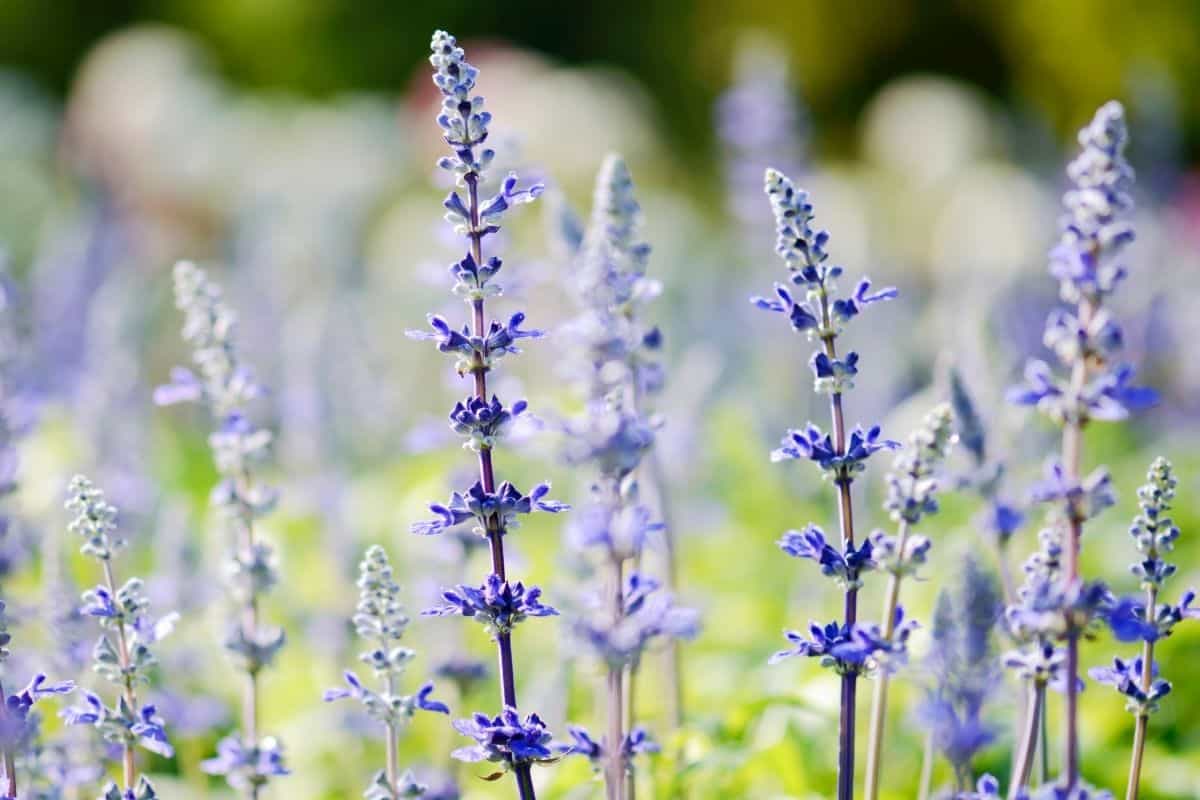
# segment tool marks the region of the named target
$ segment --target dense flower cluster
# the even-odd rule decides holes
[[[462,702],[495,676],[499,713],[468,713],[451,724],[464,741],[447,747],[433,770],[401,768],[401,736],[451,713],[428,681],[406,682],[416,658],[398,576],[383,546],[367,546],[357,563],[357,603],[348,621],[304,602],[304,588],[349,566],[359,551],[351,528],[371,513],[380,478],[370,467],[391,456],[404,406],[384,402],[367,451],[341,447],[361,440],[374,392],[360,382],[384,377],[386,398],[427,387],[399,385],[360,352],[387,337],[347,337],[343,319],[379,309],[348,302],[361,288],[351,236],[329,253],[301,238],[298,253],[320,253],[319,284],[296,294],[279,265],[258,284],[261,322],[279,320],[281,410],[289,479],[307,498],[289,541],[319,535],[318,562],[285,589],[288,622],[311,626],[309,662],[357,660],[322,697],[332,707],[300,720],[321,737],[330,717],[385,743],[341,750],[378,760],[358,777],[365,800],[460,800],[459,778],[501,781],[522,800],[536,800],[535,768],[578,755],[549,788],[556,796],[585,796],[589,787],[563,785],[572,774],[604,787],[605,800],[636,800],[636,795],[727,797],[822,790],[807,775],[748,776],[738,767],[752,739],[770,738],[793,711],[768,698],[745,715],[704,708],[709,731],[688,730],[680,647],[699,633],[699,613],[678,603],[678,532],[752,529],[745,512],[777,513],[776,487],[696,485],[689,505],[672,508],[660,451],[663,430],[700,428],[654,412],[676,404],[692,415],[714,375],[737,375],[762,340],[725,335],[714,358],[706,341],[731,325],[694,293],[724,296],[740,272],[726,269],[719,288],[681,281],[668,297],[687,310],[677,403],[665,402],[666,360],[643,214],[629,167],[617,154],[603,159],[586,225],[557,191],[551,219],[569,300],[553,374],[577,390],[571,412],[537,421],[526,399],[504,401],[503,366],[544,333],[516,309],[499,309],[503,260],[490,252],[514,207],[537,200],[544,189],[493,171],[496,132],[473,67],[452,35],[434,32],[430,55],[449,190],[441,206],[459,249],[450,259],[450,293],[465,304],[408,335],[451,357],[445,373],[467,382],[438,428],[458,436],[472,468],[409,529],[443,559],[418,563],[441,581],[425,617],[467,617],[486,631],[494,670],[459,635],[439,637],[432,674]],[[723,199],[742,217],[746,170],[758,170],[771,215],[759,210],[787,276],[753,306],[787,321],[804,354],[768,353],[768,363],[797,365],[829,417],[788,430],[770,460],[811,462],[833,507],[777,537],[777,548],[836,586],[838,611],[791,632],[770,664],[802,656],[830,670],[840,697],[808,706],[839,708],[836,800],[881,800],[892,682],[916,682],[909,727],[926,738],[916,797],[926,800],[1112,800],[1082,780],[1116,766],[1082,762],[1082,642],[1104,638],[1123,649],[1087,673],[1093,684],[1111,688],[1133,717],[1126,800],[1138,800],[1151,719],[1174,690],[1158,650],[1200,611],[1195,589],[1172,589],[1184,513],[1172,514],[1182,479],[1163,457],[1151,463],[1130,526],[1129,596],[1084,571],[1104,562],[1081,551],[1084,530],[1119,502],[1116,470],[1091,463],[1084,434],[1097,422],[1120,420],[1156,401],[1125,361],[1126,336],[1113,311],[1133,230],[1133,178],[1122,106],[1106,103],[1080,134],[1049,269],[1063,304],[1044,320],[1044,359],[1030,359],[1009,401],[1045,413],[1057,440],[1026,497],[1014,503],[1005,484],[1009,446],[992,433],[957,369],[949,370],[946,395],[903,443],[847,413],[849,393],[868,386],[877,415],[902,419],[927,394],[911,384],[932,362],[927,348],[891,343],[909,367],[901,386],[872,385],[869,358],[846,346],[860,316],[898,292],[846,276],[804,190],[768,162],[802,169],[801,119],[781,55],[757,38],[719,112],[731,183]],[[229,532],[224,567],[231,681],[207,674],[222,651],[198,628],[194,652],[162,650],[180,615],[151,616],[151,606],[201,611],[214,599],[206,547],[189,540],[196,471],[182,438],[171,454],[184,468],[177,491],[159,493],[150,476],[157,454],[141,416],[116,407],[145,394],[137,351],[156,304],[142,303],[136,318],[92,297],[138,286],[143,270],[114,269],[136,243],[168,241],[117,188],[163,188],[163,181],[116,181],[120,166],[96,172],[82,209],[100,207],[86,247],[42,254],[15,272],[34,287],[32,314],[17,316],[0,241],[0,800],[158,800],[157,791],[203,795],[208,772],[246,800],[346,791],[346,764],[329,764],[329,742],[306,743],[305,785],[278,786],[289,771],[279,739],[263,734],[264,685],[285,641],[269,596],[282,582],[276,552],[259,529],[279,497],[263,479],[276,442],[254,406],[268,393],[242,358],[238,319],[219,286],[191,262],[175,266],[174,294],[190,359],[153,393],[157,405],[200,405],[217,480],[208,497]],[[553,580],[555,607],[517,571],[530,562],[506,552],[528,515],[565,512],[545,482],[519,489],[496,464],[497,449],[534,426],[560,433],[566,470],[580,479],[581,510],[569,519]],[[72,547],[39,528],[39,496],[14,497],[19,482],[37,486],[76,437],[90,440],[132,525],[155,530],[146,547],[130,548],[114,504],[86,478],[74,477],[67,492]],[[948,488],[970,493],[980,506],[973,523],[992,553],[955,556],[934,527]],[[375,169],[369,187],[339,187],[306,221],[351,216],[368,223],[391,177]],[[696,455],[738,472],[748,421],[717,415]],[[293,193],[252,180],[234,194],[265,217],[292,214]],[[716,550],[700,542],[697,564],[732,584],[771,583],[751,559],[712,566]],[[255,223],[235,237],[240,265],[295,237]],[[905,582],[940,579],[946,586],[922,637]],[[1017,730],[1006,783],[977,769],[1012,723]],[[884,513],[863,514],[854,497],[885,450],[892,465],[876,490]],[[1009,569],[1009,550],[1035,507],[1045,512],[1021,571]],[[873,680],[867,746],[856,742],[859,684]],[[593,717],[556,742],[546,722],[594,709]],[[515,636],[543,636],[561,607],[566,624],[533,651],[515,647]],[[864,619],[858,600],[874,572],[883,611]],[[765,235],[719,257],[752,264],[770,240]],[[1030,299],[995,314],[1020,336]],[[517,689],[561,706],[544,715],[517,703]],[[523,685],[514,665],[533,659],[544,685]],[[756,681],[701,659],[711,680]],[[721,619],[756,627],[737,597]],[[975,327],[974,310],[955,302],[956,327]],[[132,562],[157,565],[144,579],[121,574]],[[43,407],[54,425],[24,441]],[[642,715],[653,709],[664,734],[661,748]],[[236,712],[221,697],[232,682],[242,694]],[[52,698],[66,698],[49,724],[42,712]],[[1022,446],[1047,434],[1031,429],[1011,438]],[[703,232],[704,247],[718,253],[725,240]],[[584,106],[570,102],[547,109],[570,116]],[[1138,349],[1156,352],[1154,325]],[[404,441],[435,438],[423,424]],[[719,579],[707,595],[728,602]]]
[[[424,787],[418,783],[411,771],[399,773],[397,749],[401,732],[418,710],[449,714],[449,708],[443,703],[430,699],[434,684],[426,683],[413,695],[399,694],[398,684],[408,664],[416,654],[399,644],[409,623],[399,598],[400,588],[396,582],[386,551],[378,545],[368,548],[359,566],[359,601],[352,619],[356,632],[369,646],[358,659],[370,667],[381,684],[382,692],[365,686],[356,673],[349,670],[343,673],[347,687],[327,690],[324,695],[326,702],[353,697],[359,701],[368,714],[383,724],[387,732],[387,767],[375,772],[365,796],[369,800],[397,800],[404,797],[418,797],[424,795]]]
[[[1084,792],[1079,776],[1078,695],[1081,688],[1078,642],[1100,619],[1108,623],[1119,640],[1137,639],[1148,623],[1138,619],[1130,602],[1117,602],[1101,581],[1084,581],[1078,565],[1083,524],[1116,502],[1111,477],[1103,466],[1083,475],[1082,430],[1087,422],[1119,420],[1157,401],[1154,391],[1132,386],[1133,367],[1118,360],[1125,336],[1105,303],[1127,275],[1119,256],[1134,234],[1129,219],[1133,173],[1123,154],[1128,139],[1122,105],[1113,101],[1100,108],[1091,123],[1079,133],[1080,153],[1066,170],[1073,186],[1064,196],[1059,243],[1050,254],[1050,274],[1058,281],[1060,298],[1069,306],[1052,311],[1045,325],[1044,344],[1058,356],[1061,372],[1040,359],[1027,362],[1024,384],[1009,391],[1012,403],[1035,406],[1063,428],[1062,453],[1047,463],[1046,478],[1031,489],[1031,500],[1050,506],[1048,525],[1039,538],[1042,548],[1026,565],[1027,580],[1005,613],[1009,629],[1023,648],[1010,654],[1005,662],[1029,682],[1030,705],[1014,769],[1014,792],[1027,782],[1047,686],[1060,687],[1066,696],[1063,774],[1058,785],[1066,798]],[[1131,777],[1131,797],[1137,797],[1136,781]],[[1149,683],[1151,663],[1145,659],[1146,679]]]
[[[530,617],[556,616],[557,610],[540,602],[541,590],[537,587],[526,588],[521,582],[511,583],[502,580],[498,575],[493,574],[488,576],[483,585],[477,588],[463,585],[443,592],[443,604],[423,613],[433,616],[460,616],[476,619],[493,638],[511,633],[515,625]]]
[[[483,714],[476,714],[468,719],[455,720],[454,726],[460,733],[476,741],[476,745],[454,751],[454,757],[467,762],[487,761],[501,765],[505,771],[519,766],[539,762],[549,762],[555,759],[551,735],[538,715],[530,714],[522,719],[515,709],[507,708],[498,716],[491,718]],[[488,777],[493,780],[501,776],[501,772]]]
[[[1177,604],[1158,602],[1164,581],[1175,574],[1176,567],[1165,559],[1181,533],[1170,516],[1177,483],[1172,466],[1166,459],[1158,458],[1149,467],[1146,483],[1138,490],[1139,511],[1129,529],[1139,556],[1131,566],[1131,572],[1138,578],[1145,595],[1145,600],[1124,599],[1115,603],[1109,613],[1115,620],[1110,623],[1121,641],[1141,641],[1142,649],[1139,655],[1131,659],[1113,658],[1112,666],[1092,668],[1089,673],[1094,680],[1110,686],[1125,699],[1127,710],[1136,717],[1130,783],[1135,795],[1140,776],[1149,718],[1159,707],[1159,701],[1171,692],[1172,684],[1160,676],[1155,657],[1155,644],[1171,634],[1175,626],[1185,618],[1200,618],[1200,609],[1191,608],[1196,593],[1188,589]]]
[[[436,518],[411,526],[414,534],[440,534],[473,520],[475,532],[488,541],[492,561],[490,574],[480,588],[462,586],[444,593],[445,604],[432,612],[439,615],[458,614],[478,619],[487,626],[497,644],[500,660],[501,699],[505,710],[494,722],[482,714],[456,723],[457,730],[480,741],[478,747],[456,751],[456,757],[467,760],[493,759],[514,772],[521,800],[533,800],[534,790],[529,768],[534,760],[522,746],[527,737],[506,733],[509,715],[519,724],[511,640],[512,625],[529,616],[544,616],[555,612],[537,601],[541,590],[508,580],[504,555],[504,536],[517,525],[518,516],[536,511],[558,513],[568,507],[545,498],[550,485],[540,484],[526,496],[507,481],[496,486],[493,451],[509,422],[527,409],[523,400],[507,408],[487,390],[487,379],[501,357],[519,352],[517,341],[542,336],[540,331],[523,328],[525,313],[513,312],[505,323],[487,319],[485,301],[503,293],[494,279],[502,267],[499,257],[483,255],[484,240],[498,232],[503,215],[514,207],[535,200],[544,191],[540,184],[522,188],[515,173],[503,178],[491,196],[482,196],[494,151],[486,146],[492,114],[484,109],[484,98],[475,93],[478,70],[466,61],[465,54],[452,35],[438,30],[431,41],[433,80],[443,99],[437,123],[452,154],[440,159],[437,165],[455,176],[457,187],[444,199],[445,219],[466,242],[468,252],[451,266],[454,294],[462,298],[470,310],[470,321],[457,329],[441,316],[429,316],[432,333],[416,332],[412,336],[436,341],[440,351],[454,355],[457,374],[472,379],[475,391],[450,412],[450,426],[478,456],[480,479],[465,491],[453,493],[448,503],[430,505]]]
[[[899,447],[899,443],[883,437],[880,426],[857,426],[846,435],[842,394],[852,388],[860,367],[860,356],[853,350],[839,357],[836,343],[845,325],[869,305],[896,297],[895,288],[872,291],[870,279],[861,279],[848,296],[839,296],[837,283],[844,269],[828,262],[829,232],[813,229],[814,211],[807,194],[777,169],[767,168],[763,185],[775,220],[776,252],[785,263],[791,286],[775,284],[775,298],[752,297],[752,303],[761,309],[786,315],[795,331],[803,333],[818,346],[810,362],[816,392],[829,395],[832,429],[828,434],[810,422],[804,429],[788,430],[780,448],[770,453],[773,461],[792,459],[812,461],[837,489],[841,532],[841,550],[828,552],[810,536],[811,547],[804,551],[789,546],[787,535],[782,542],[785,552],[795,549],[800,557],[812,559],[814,553],[823,573],[839,583],[844,593],[845,620],[822,626],[813,622],[810,639],[794,631],[785,634],[794,647],[776,654],[772,661],[792,655],[817,657],[822,665],[835,669],[842,677],[837,798],[851,800],[854,792],[854,749],[855,681],[873,655],[892,649],[886,628],[904,614],[894,602],[885,616],[883,628],[856,630],[858,574],[874,556],[874,544],[868,541],[856,547],[853,524],[851,484],[874,453]]]
[[[584,415],[569,425],[566,452],[569,462],[587,468],[592,479],[590,498],[570,527],[569,540],[595,563],[601,585],[585,603],[571,626],[577,640],[594,654],[607,671],[607,734],[596,742],[579,726],[572,729],[577,754],[588,758],[603,772],[609,798],[624,800],[633,773],[635,756],[656,751],[647,732],[634,723],[628,697],[643,653],[654,641],[691,638],[698,629],[696,613],[675,604],[670,590],[637,569],[652,534],[672,535],[641,498],[639,479],[646,476],[641,467],[652,449],[657,422],[646,410],[646,398],[661,389],[664,375],[657,358],[662,339],[659,329],[646,321],[647,304],[661,293],[661,285],[646,275],[651,247],[641,240],[641,211],[628,167],[618,155],[607,156],[596,179],[592,216],[581,243],[570,287],[578,302],[578,314],[563,334],[585,406]]]
[[[141,580],[133,577],[118,587],[113,560],[125,548],[125,542],[117,533],[117,509],[106,501],[104,493],[80,475],[70,480],[66,509],[75,515],[68,528],[84,540],[80,551],[94,558],[101,568],[103,583],[83,595],[82,613],[98,620],[102,633],[93,649],[94,671],[117,688],[116,702],[106,703],[98,694],[83,691],[81,703],[60,713],[67,725],[83,725],[95,728],[104,741],[122,750],[124,789],[111,782],[105,790],[105,797],[133,797],[144,800],[155,797],[152,785],[136,770],[134,750],[138,746],[167,758],[174,754],[162,720],[154,704],[144,702],[138,695],[138,686],[149,681],[149,671],[157,662],[149,648],[173,628],[177,615],[172,614],[156,621],[148,617],[149,603]]]
[[[1031,360],[1026,369],[1026,383],[1011,393],[1012,401],[1037,407],[1060,423],[1081,423],[1089,419],[1116,420],[1156,402],[1154,391],[1132,386],[1133,368],[1115,360],[1124,341],[1120,326],[1103,304],[1128,274],[1118,258],[1135,235],[1127,218],[1133,207],[1131,192],[1134,174],[1123,154],[1128,138],[1122,106],[1113,101],[1100,108],[1092,122],[1079,133],[1081,152],[1067,169],[1074,187],[1064,195],[1060,242],[1050,254],[1050,272],[1059,282],[1061,298],[1074,308],[1055,310],[1047,320],[1045,342],[1073,374],[1062,378],[1044,361]]]
[[[229,738],[218,745],[218,756],[204,763],[212,774],[225,774],[231,786],[246,791],[253,799],[272,777],[287,774],[279,741],[272,736],[259,740],[257,713],[260,672],[272,664],[286,640],[282,629],[261,624],[258,612],[259,601],[278,581],[273,547],[257,536],[256,523],[276,506],[277,490],[256,480],[254,471],[268,455],[273,434],[251,422],[248,406],[264,392],[250,369],[241,359],[236,345],[237,316],[224,300],[220,287],[195,265],[181,261],[174,271],[176,306],[184,313],[183,339],[193,348],[192,359],[199,374],[181,366],[172,371],[171,382],[155,391],[155,401],[161,405],[185,402],[201,402],[208,408],[214,426],[208,440],[220,478],[210,497],[227,518],[231,537],[227,567],[230,595],[239,608],[224,644],[236,666],[245,673],[243,718],[240,742]]]
[[[994,693],[1000,674],[992,636],[1000,619],[1001,599],[993,578],[972,557],[964,559],[953,594],[944,590],[939,596],[931,627],[932,645],[923,670],[928,677],[925,698],[918,708],[918,719],[927,730],[934,746],[951,764],[960,784],[971,779],[971,764],[976,754],[994,740],[996,731],[983,717],[985,702]]]

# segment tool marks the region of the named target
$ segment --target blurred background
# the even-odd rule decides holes
[[[526,308],[534,325],[554,331],[569,315],[572,271],[567,232],[590,212],[591,181],[606,152],[626,155],[642,198],[668,358],[659,451],[682,562],[681,595],[703,612],[706,632],[685,648],[687,725],[672,734],[650,669],[639,710],[668,746],[644,780],[646,797],[775,799],[827,797],[833,784],[835,679],[804,663],[765,666],[784,629],[833,615],[841,602],[773,545],[783,529],[835,522],[831,494],[806,470],[766,460],[785,428],[827,415],[809,386],[806,343],[745,302],[782,275],[760,179],[765,165],[781,167],[810,190],[836,262],[903,293],[848,334],[864,365],[848,413],[900,439],[947,390],[948,370],[958,368],[989,427],[989,460],[1007,464],[1006,492],[1018,501],[1054,443],[1054,431],[1002,400],[1027,355],[1041,353],[1041,325],[1057,294],[1045,270],[1075,131],[1110,97],[1128,109],[1139,207],[1129,283],[1118,299],[1131,357],[1165,399],[1141,420],[1088,431],[1087,462],[1112,468],[1122,499],[1088,530],[1085,568],[1131,592],[1133,493],[1154,454],[1171,456],[1181,475],[1177,587],[1199,584],[1200,361],[1190,351],[1200,332],[1200,87],[1200,3],[1072,2],[812,2],[401,3],[325,0],[110,0],[0,3],[0,367],[18,491],[5,500],[0,583],[30,661],[65,679],[84,675],[93,631],[68,613],[79,586],[91,581],[60,504],[70,474],[88,472],[118,504],[157,609],[183,613],[154,690],[179,743],[177,759],[149,762],[165,798],[227,797],[197,766],[233,723],[235,690],[219,645],[224,617],[219,562],[225,539],[205,500],[214,478],[200,414],[153,408],[150,393],[186,355],[171,295],[170,265],[184,256],[209,266],[239,310],[243,351],[273,391],[260,411],[279,433],[273,475],[285,492],[266,532],[280,544],[284,580],[269,612],[287,626],[291,643],[265,685],[264,728],[283,737],[294,772],[270,798],[356,797],[382,755],[365,719],[319,701],[357,652],[346,621],[353,608],[355,563],[367,542],[390,549],[414,612],[433,604],[440,586],[482,573],[480,557],[406,531],[472,469],[443,420],[461,389],[444,358],[402,336],[432,310],[458,316],[444,269],[460,248],[441,221],[440,146],[426,52],[434,27],[454,32],[479,68],[501,162],[549,185],[546,201],[515,214],[502,242],[509,278],[502,310]],[[563,465],[553,430],[580,402],[563,380],[564,343],[551,336],[504,363],[496,388],[503,398],[526,397],[546,423],[502,455],[501,471],[523,486],[549,476],[561,500],[582,500],[585,481]],[[1200,653],[1200,632],[1185,626],[1160,649],[1163,673],[1182,679],[1152,726],[1144,798],[1200,798],[1200,688],[1185,677]],[[578,658],[553,622],[518,630],[522,702],[562,729],[566,720],[594,724],[593,666]],[[976,524],[978,499],[969,491],[951,496],[924,532],[936,541],[927,581],[911,586],[910,607],[923,619],[967,552],[995,571],[998,557]],[[1132,721],[1115,693],[1092,688],[1084,698],[1084,775],[1101,786],[1123,787]],[[536,520],[509,539],[520,575],[544,586],[550,603],[570,605],[572,568],[558,520]],[[411,681],[491,653],[485,636],[466,622],[417,619],[409,638],[420,654]],[[924,737],[910,715],[893,711],[885,798],[914,797]],[[453,776],[446,752],[460,743],[443,719],[419,719],[404,745],[404,761],[439,785]],[[1017,687],[1009,684],[994,697],[995,742],[977,768],[1006,773]],[[537,775],[548,798],[596,796],[585,763],[564,763]],[[439,680],[456,714],[495,706],[492,682]],[[863,526],[884,525],[878,463],[860,492]],[[457,769],[464,798],[507,797],[512,788]],[[1013,570],[1035,543],[1036,519],[1011,543]],[[1107,662],[1115,646],[1105,638],[1085,648],[1085,664]],[[920,697],[920,670],[895,694],[898,710]]]

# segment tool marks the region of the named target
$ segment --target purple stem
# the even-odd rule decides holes
[[[854,788],[856,702],[857,673],[850,672],[842,675],[840,702],[838,774],[837,800],[853,800]],[[838,481],[838,509],[843,552],[854,546],[854,528],[851,481],[848,477]],[[845,426],[841,392],[831,393],[831,410],[834,446],[837,454],[844,455],[846,447]],[[857,588],[848,588],[844,596],[844,625],[854,625],[857,618]],[[836,360],[835,333],[822,337],[825,354],[832,360]],[[828,298],[823,294],[821,300],[823,316],[826,330],[831,330]]]
[[[502,633],[496,637],[501,685],[502,704],[517,709],[517,700],[511,638],[510,633]],[[484,264],[482,249],[482,230],[480,226],[479,176],[476,172],[465,175],[469,198],[470,228],[468,234],[472,256],[477,264]],[[487,532],[490,548],[492,571],[503,581],[507,581],[503,540],[504,532],[500,518],[496,516],[487,521]],[[495,493],[495,478],[491,447],[483,447],[478,451],[481,482],[485,491],[490,494]],[[529,763],[517,763],[514,769],[520,800],[536,800]],[[472,305],[473,334],[482,339],[486,337],[486,317],[483,298],[477,298]],[[474,369],[474,394],[477,399],[487,402],[487,364],[477,364]]]

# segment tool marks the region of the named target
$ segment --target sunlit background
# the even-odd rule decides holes
[[[294,773],[267,794],[292,800],[356,797],[383,756],[370,720],[319,700],[356,656],[350,627],[356,561],[368,542],[389,548],[413,612],[433,604],[440,586],[481,574],[483,561],[464,563],[456,547],[406,532],[473,467],[443,420],[461,390],[444,357],[403,336],[432,310],[457,315],[444,270],[459,248],[441,219],[440,143],[426,53],[435,26],[455,32],[481,72],[501,161],[549,184],[545,202],[517,213],[503,243],[510,290],[499,304],[552,331],[567,318],[572,269],[562,229],[572,212],[586,218],[595,170],[610,150],[627,157],[643,202],[669,370],[659,447],[682,563],[681,594],[704,613],[705,632],[685,649],[686,720],[642,783],[649,798],[828,798],[834,778],[836,679],[808,664],[765,665],[784,629],[834,614],[841,600],[773,545],[783,529],[835,519],[830,492],[807,471],[766,459],[783,429],[826,414],[812,396],[805,343],[747,303],[781,275],[760,175],[767,164],[785,169],[811,192],[836,261],[903,294],[849,334],[864,371],[848,401],[850,420],[879,421],[898,439],[947,391],[948,370],[958,367],[989,425],[991,454],[1008,464],[1007,492],[1018,500],[1053,446],[1053,430],[1002,400],[1026,356],[1037,352],[1056,288],[1044,270],[1075,132],[1107,98],[1122,99],[1129,113],[1139,209],[1131,279],[1119,302],[1132,356],[1164,402],[1135,422],[1088,431],[1087,461],[1111,465],[1121,502],[1088,528],[1084,568],[1131,592],[1133,493],[1154,454],[1171,456],[1181,474],[1177,587],[1200,584],[1200,357],[1200,171],[1200,5],[1190,3],[1054,2],[742,2],[444,3],[317,0],[7,1],[0,4],[0,247],[5,385],[18,387],[19,489],[6,503],[15,520],[0,543],[0,584],[28,662],[83,681],[92,633],[55,623],[90,578],[60,504],[70,474],[90,473],[119,507],[156,607],[183,613],[154,688],[178,744],[177,758],[148,762],[163,798],[231,797],[197,766],[234,722],[236,690],[222,651],[221,529],[205,501],[214,476],[199,414],[153,407],[150,393],[186,355],[171,295],[170,265],[184,256],[208,265],[239,311],[244,352],[273,391],[261,408],[279,434],[272,477],[284,487],[281,509],[265,527],[281,547],[283,582],[268,611],[287,626],[291,642],[265,683],[264,727],[284,739]],[[561,462],[554,423],[579,405],[563,378],[567,348],[552,335],[505,365],[496,388],[503,397],[525,396],[546,424],[503,454],[500,469],[523,485],[550,476],[562,500],[582,499],[585,482]],[[1200,652],[1200,625],[1184,626],[1158,652],[1177,689],[1152,722],[1143,798],[1200,798],[1200,687],[1189,679]],[[521,702],[553,723],[594,722],[594,667],[574,654],[552,621],[517,630]],[[936,541],[926,582],[911,586],[910,607],[927,620],[938,590],[970,551],[995,570],[996,553],[971,523],[979,503],[969,492],[950,496],[924,532]],[[1124,787],[1132,722],[1116,694],[1097,686],[1083,694],[1084,775],[1097,785]],[[403,760],[436,783],[456,774],[465,798],[509,797],[510,783],[487,784],[446,756],[460,742],[443,718],[425,714],[403,743]],[[550,603],[574,591],[560,520],[536,520],[510,538],[516,573],[544,586]],[[448,659],[491,655],[486,636],[469,622],[417,619],[410,631],[414,686]],[[910,714],[892,712],[884,798],[914,797],[923,739]],[[1010,683],[992,698],[997,739],[975,766],[1006,774],[1018,688]],[[535,772],[545,798],[598,796],[579,759]],[[496,704],[491,680],[459,692],[440,682],[457,715]],[[663,730],[659,669],[644,670],[640,716]],[[863,526],[884,525],[878,463],[860,493]],[[1116,646],[1107,637],[1084,647],[1085,665],[1106,662]],[[1035,521],[1011,545],[1013,570],[1035,545]],[[895,692],[898,710],[918,696],[919,670]]]

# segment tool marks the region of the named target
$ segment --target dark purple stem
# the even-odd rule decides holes
[[[510,633],[503,633],[496,636],[501,687],[502,702],[505,707],[517,708],[515,673]],[[483,265],[482,242],[483,233],[480,226],[478,182],[478,173],[469,173],[465,178],[469,197],[470,229],[468,233],[472,256],[477,264]],[[507,579],[506,575],[502,523],[497,516],[487,522],[487,532],[490,548],[492,570],[502,581]],[[485,446],[479,450],[479,463],[481,482],[485,491],[490,494],[495,492],[495,477],[491,448]],[[520,763],[514,769],[520,800],[536,800],[529,763]],[[474,336],[486,338],[486,317],[483,298],[477,298],[472,305],[472,323]],[[477,399],[487,402],[487,364],[476,364],[474,370],[474,394]]]
[[[857,674],[852,671],[842,675],[840,705],[838,775],[837,800],[853,800],[854,789],[856,700]],[[850,478],[846,477],[837,481],[839,520],[843,551],[847,550],[854,545],[854,523]],[[831,394],[831,410],[834,446],[837,454],[842,455],[846,449],[845,424],[841,392]],[[844,625],[854,625],[857,618],[857,588],[848,588],[844,596]],[[836,359],[835,333],[822,338],[826,355],[832,360]],[[827,299],[822,295],[822,314],[827,331],[830,326],[830,317]]]

